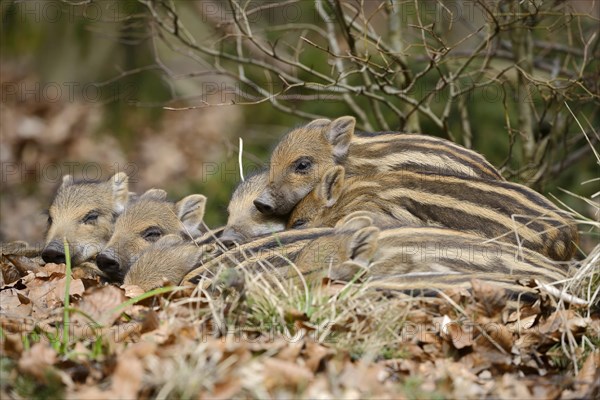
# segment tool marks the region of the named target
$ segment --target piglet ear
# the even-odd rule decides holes
[[[372,226],[373,220],[369,212],[363,211],[357,211],[349,214],[338,222],[335,226],[335,230],[338,232],[351,231],[356,231],[360,229]]]
[[[337,158],[344,158],[348,154],[350,142],[354,134],[356,121],[354,117],[350,116],[343,116],[331,122],[326,133],[326,138],[333,147],[333,155]]]
[[[320,183],[317,187],[317,195],[327,208],[333,206],[339,198],[342,192],[345,175],[345,171],[343,167],[339,166],[335,166],[326,171]]]
[[[378,241],[380,230],[373,226],[360,229],[353,234],[351,239],[347,246],[347,253],[348,259],[361,266],[366,268],[377,251],[378,245]]]
[[[124,210],[127,204],[129,198],[128,179],[127,174],[123,172],[119,172],[112,177],[110,181],[112,186],[113,199],[115,212],[120,213]]]
[[[164,190],[160,189],[152,188],[143,193],[139,198],[140,200],[145,199],[143,200],[148,200],[165,201],[167,198],[167,192]]]
[[[205,211],[206,201],[207,200],[205,196],[198,194],[194,194],[186,197],[181,200],[175,205],[177,217],[183,224],[183,234],[186,234],[194,236],[198,236],[201,232],[201,225]]]
[[[62,181],[60,188],[62,189],[63,188],[71,185],[74,183],[74,179],[72,175],[68,175],[68,174],[63,176]]]
[[[331,120],[322,118],[324,119],[317,119],[310,122],[303,127],[306,129],[318,129],[326,127],[330,124],[331,124]]]

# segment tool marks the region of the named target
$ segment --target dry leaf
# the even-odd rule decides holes
[[[473,295],[477,302],[478,309],[487,317],[494,317],[501,313],[505,306],[507,297],[504,289],[474,278],[471,282],[473,289]]]
[[[466,331],[456,322],[451,321],[447,315],[444,315],[440,328],[440,335],[444,338],[448,340],[453,344],[455,348],[460,349],[473,345],[471,332]]]
[[[286,322],[291,323],[298,321],[308,321],[309,319],[307,315],[303,312],[295,309],[286,309],[284,315],[284,319],[285,317]]]
[[[79,303],[77,308],[90,317],[96,322],[103,326],[111,326],[119,317],[122,311],[113,310],[126,300],[122,290],[112,285],[97,287],[88,290]],[[77,314],[74,318],[80,319],[84,323],[90,321],[81,316],[77,318]]]
[[[592,391],[596,390],[596,396],[600,390],[599,384],[600,380],[600,351],[596,350],[596,351],[588,355],[574,382],[574,390],[567,393],[563,398],[568,399],[577,399],[592,398],[593,394]]]
[[[506,325],[508,329],[512,332],[522,332],[527,330],[531,328],[534,324],[537,318],[537,315],[533,315],[526,317],[509,324]]]
[[[130,298],[134,298],[141,295],[145,293],[143,289],[136,285],[123,285],[121,286],[125,291],[125,297]]]
[[[306,347],[303,353],[306,359],[306,365],[313,373],[317,371],[324,360],[334,354],[332,350],[316,342],[309,341],[306,343]]]
[[[299,356],[304,346],[304,341],[295,341],[291,342],[287,341],[283,341],[279,342],[285,345],[281,346],[277,346],[276,344],[271,341],[262,347],[265,349],[272,348],[270,349],[281,347],[281,349],[277,355],[277,359],[278,358],[285,361],[294,362]]]
[[[511,351],[513,343],[513,337],[512,333],[505,325],[497,323],[488,323],[478,329],[479,330],[481,329],[486,333],[479,336],[476,341],[478,345],[493,348],[499,348],[496,346],[500,346],[500,349],[505,351],[508,353]]]
[[[32,376],[41,381],[45,381],[45,374],[48,368],[50,368],[56,362],[57,358],[56,352],[50,347],[49,343],[40,342],[33,345],[29,350],[22,354],[18,364],[19,370],[24,373]]]
[[[5,312],[14,312],[15,309],[22,304],[21,300],[19,298],[17,289],[12,289],[4,290],[0,291],[0,311]]]
[[[381,382],[387,378],[389,374],[381,365],[370,365],[365,362],[359,362],[355,364],[347,362],[343,371],[339,379],[343,383],[344,387],[357,390],[368,393],[378,392],[381,388]]]
[[[156,352],[156,344],[148,342],[142,342],[129,346],[118,358],[116,367],[112,375],[112,381],[110,390],[98,397],[109,398],[118,398],[131,399],[136,398],[139,391],[142,385],[144,370],[142,359]]]
[[[554,338],[559,338],[563,331],[568,330],[574,333],[582,333],[591,321],[588,319],[580,317],[574,310],[570,309],[568,310],[559,310],[550,315],[547,320],[540,324],[539,331],[542,334]]]
[[[4,331],[3,340],[0,340],[0,353],[3,357],[7,356],[13,359],[19,359],[23,352],[23,342],[21,333],[12,333],[8,331],[3,326]]]
[[[262,363],[265,375],[265,381],[264,383],[267,388],[272,388],[281,385],[296,387],[300,385],[304,385],[311,381],[314,377],[313,373],[306,367],[298,365],[298,364],[274,358],[266,358]]]
[[[85,288],[81,279],[74,279],[70,281],[69,292],[69,296],[80,296],[85,292]],[[56,296],[61,298],[61,300],[64,300],[64,296],[66,288],[66,279],[61,279],[56,283],[55,294]]]

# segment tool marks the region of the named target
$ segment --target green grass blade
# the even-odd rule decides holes
[[[63,242],[65,253],[66,272],[65,281],[64,307],[63,320],[62,351],[63,354],[66,353],[68,346],[69,342],[70,306],[70,286],[72,278],[71,271],[71,262],[69,246],[66,238],[63,238]]]

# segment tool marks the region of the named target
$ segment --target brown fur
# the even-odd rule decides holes
[[[240,183],[233,193],[228,206],[228,217],[227,224],[221,236],[221,240],[226,244],[233,243],[241,244],[260,236],[267,234],[281,231],[285,229],[286,218],[274,215],[268,216],[260,213],[253,203],[254,199],[266,188],[268,177],[268,171],[263,171],[247,178],[245,181]]]
[[[282,139],[273,152],[270,163],[268,186],[256,200],[273,207],[273,213],[277,215],[285,215],[289,213],[296,203],[312,190],[325,171],[336,164],[336,154],[343,158],[347,151],[351,137],[354,131],[355,121],[353,117],[342,117],[332,122],[325,119],[315,120],[305,126],[292,131]],[[304,161],[311,164],[306,170],[299,172],[296,168],[298,163]],[[261,208],[257,206],[261,212],[266,213]]]
[[[115,223],[114,232],[107,245],[98,256],[98,267],[107,275],[111,281],[120,282],[130,267],[145,249],[163,236],[171,234],[178,234],[189,240],[199,236],[201,232],[200,227],[204,213],[206,198],[201,195],[190,195],[175,204],[166,200],[166,192],[158,189],[151,189],[140,196],[138,200],[127,208]]]
[[[375,136],[362,137],[358,136],[353,137],[348,151],[349,156],[344,165],[349,175],[369,175],[376,172],[397,171],[407,171],[424,172],[447,175],[505,181],[502,176],[483,156],[478,153],[447,140],[427,135],[387,133]]]
[[[167,282],[176,286],[188,271],[198,266],[205,255],[204,247],[198,246],[192,242],[184,240],[181,236],[171,234],[161,238],[156,242],[150,245],[139,257],[126,274],[124,280],[124,284],[131,285],[136,285],[147,291],[163,286]]]
[[[460,282],[464,286],[469,286],[472,278],[495,281],[513,285],[518,280],[536,279],[542,283],[547,284],[567,278],[565,271],[550,260],[535,252],[504,243],[487,243],[479,236],[443,228],[423,227],[400,227],[381,230],[371,225],[371,219],[355,212],[341,221],[335,229],[335,234],[318,238],[304,248],[297,257],[296,264],[306,277],[317,275],[311,279],[319,279],[325,275],[332,279],[349,281],[360,276],[374,280],[373,285],[404,290],[411,289],[431,289],[433,282],[441,288],[449,288]]]
[[[319,119],[292,131],[283,138],[273,152],[270,162],[269,182],[267,187],[256,200],[257,208],[265,214],[287,215],[298,202],[315,187],[325,172],[335,165],[343,165],[349,175],[368,175],[379,172],[394,171],[419,171],[458,176],[468,176],[494,180],[503,180],[501,175],[482,155],[446,140],[430,136],[393,133],[383,133],[373,136],[354,136],[355,121],[353,117],[342,117],[332,121]],[[311,167],[301,170],[297,168],[302,161],[309,162]]]
[[[71,175],[66,175],[49,209],[49,227],[46,237],[46,246],[42,252],[42,256],[46,262],[64,262],[64,256],[63,237],[68,241],[72,265],[77,265],[94,258],[109,240],[113,230],[116,218],[124,209],[129,200],[128,179],[126,173],[118,173],[106,182],[75,182]]]
[[[329,234],[334,230],[327,228],[286,231],[267,235],[231,249],[189,272],[183,280],[187,282],[194,282],[203,276],[213,278],[218,271],[223,268],[237,268],[249,271],[267,271],[284,277],[288,275],[290,263],[294,261],[297,255],[302,248],[313,240],[324,235]]]
[[[355,211],[365,210],[376,216],[380,225],[398,224],[440,226],[472,233],[488,238],[523,246],[557,260],[569,260],[574,255],[578,234],[574,221],[541,195],[526,187],[514,183],[410,172],[391,172],[369,176],[355,176],[344,179],[344,168],[337,166],[327,172],[318,186],[295,207],[288,223],[289,227],[333,226],[342,218]]]
[[[276,236],[266,237],[243,245],[189,271],[181,282],[195,284],[202,277],[210,278],[204,284],[208,284],[218,276],[221,269],[234,269],[292,281],[301,285],[300,272],[305,282],[319,284],[324,277],[347,282],[357,279],[372,290],[396,291],[422,293],[459,287],[470,288],[472,278],[494,283],[514,293],[535,293],[535,290],[523,286],[516,281],[536,279],[539,283],[549,284],[565,278],[565,272],[551,261],[537,253],[505,243],[486,243],[482,237],[448,229],[428,227],[409,227],[382,229],[373,226],[371,219],[361,212],[346,217],[334,230],[321,228],[282,232]]]

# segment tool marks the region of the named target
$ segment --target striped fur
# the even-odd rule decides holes
[[[313,189],[326,171],[335,165],[343,165],[350,175],[361,175],[392,171],[419,171],[459,176],[468,176],[494,180],[503,180],[501,174],[480,154],[457,145],[449,141],[431,136],[394,133],[383,133],[379,135],[363,136],[354,135],[355,121],[353,117],[342,117],[332,121],[323,119],[314,121],[287,134],[276,147],[271,157],[268,186],[257,198],[255,203],[261,212],[267,214],[287,215],[297,203]]]
[[[355,278],[360,271],[366,271],[362,278],[369,289],[377,290],[425,294],[459,287],[469,289],[474,278],[500,286],[512,294],[535,293],[534,289],[521,285],[518,281],[528,281],[534,279],[543,284],[550,284],[565,279],[566,273],[553,262],[535,252],[504,243],[487,243],[481,237],[448,229],[428,227],[406,227],[381,230],[372,226],[370,218],[360,217],[356,218],[351,215],[334,229],[312,229],[283,232],[275,237],[265,237],[230,251],[192,270],[183,278],[182,283],[197,283],[201,277],[213,278],[221,268],[235,268],[256,273],[276,274],[281,279],[291,279],[299,284],[298,270],[307,282],[318,282],[325,277],[336,280],[349,281]]]
[[[374,279],[364,283],[368,289],[381,292],[402,293],[409,294],[415,296],[435,296],[440,292],[461,289],[471,290],[473,284],[473,280],[478,280],[506,290],[509,298],[525,300],[535,300],[536,296],[539,292],[537,285],[534,282],[534,288],[529,286],[531,280],[539,280],[539,276],[527,277],[517,277],[499,273],[463,273],[450,275],[441,273],[436,274],[432,273],[427,275],[406,273],[408,274],[394,275],[381,279]]]
[[[313,229],[287,231],[268,235],[257,239],[229,250],[191,271],[183,278],[182,282],[196,282],[201,276],[213,277],[216,272],[223,268],[231,268],[235,267],[247,270],[263,270],[266,265],[274,271],[281,271],[278,275],[287,276],[287,268],[296,258],[298,254],[307,244],[320,237],[332,233],[334,229],[328,228],[315,228]]]
[[[322,276],[326,273],[329,278],[348,282],[362,272],[372,288],[402,291],[442,290],[458,287],[470,288],[472,278],[494,283],[515,293],[532,291],[519,285],[517,281],[534,279],[546,285],[566,279],[566,272],[554,262],[535,252],[505,243],[486,243],[481,237],[448,229],[428,227],[401,227],[381,230],[371,225],[370,218],[349,216],[336,227],[334,234],[315,239],[301,251],[296,260],[296,264],[306,277],[313,275]]]
[[[298,227],[333,226],[341,219],[354,211],[367,210],[376,216],[379,224],[399,224],[439,226],[476,234],[483,237],[523,246],[556,260],[569,260],[574,255],[578,234],[574,221],[540,194],[524,186],[507,182],[404,171],[345,178],[343,167],[334,167],[324,175],[320,185],[297,205],[289,218],[288,227]]]
[[[343,163],[348,175],[370,175],[376,172],[399,171],[408,171],[425,172],[457,176],[471,177],[504,181],[503,177],[483,156],[476,152],[465,148],[447,140],[431,136],[424,135],[391,133],[378,136],[361,137],[356,135],[350,143],[348,159]]]

